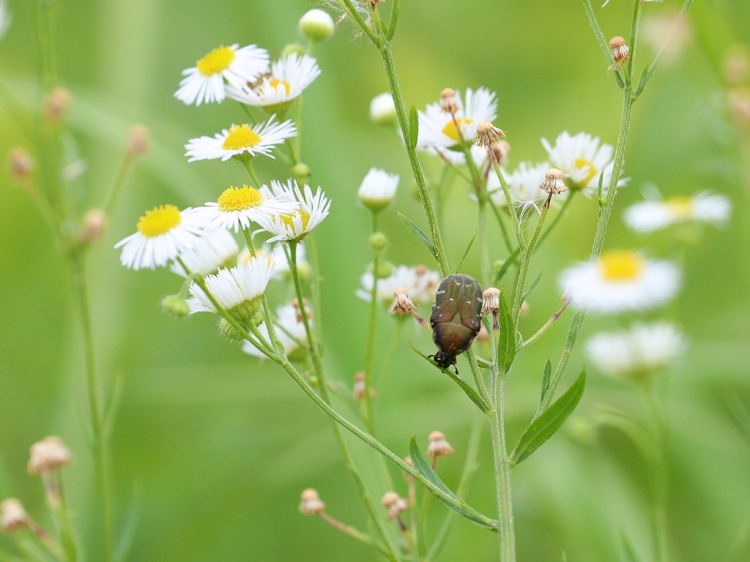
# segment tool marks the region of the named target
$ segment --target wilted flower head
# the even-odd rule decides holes
[[[504,175],[514,204],[519,205],[526,205],[533,204],[546,198],[546,193],[540,189],[540,184],[545,180],[545,175],[549,168],[549,163],[545,162],[535,165],[522,161],[515,170]],[[505,195],[496,174],[491,173],[488,179],[487,189],[495,205],[504,207],[508,206]]]
[[[11,533],[21,527],[28,527],[31,522],[20,501],[14,498],[9,498],[0,502],[0,528],[7,533]]]
[[[10,175],[18,179],[23,179],[32,174],[35,168],[34,160],[28,150],[22,147],[15,147],[10,150],[8,154],[8,168]]]
[[[389,520],[397,517],[404,511],[408,509],[408,504],[406,500],[402,498],[394,491],[390,491],[385,493],[382,499],[382,504],[388,511],[388,518]]]
[[[446,439],[443,433],[439,431],[434,431],[428,436],[429,443],[427,453],[427,455],[433,459],[433,463],[438,457],[445,456],[449,456],[453,454],[454,450],[450,444]]]
[[[54,436],[49,436],[38,442],[33,444],[30,450],[30,458],[28,464],[28,472],[31,474],[37,474],[58,469],[70,463],[72,458],[71,453],[59,438]]]
[[[325,504],[319,497],[317,490],[310,488],[303,490],[301,497],[299,508],[300,513],[307,516],[321,514],[325,509]]]
[[[141,156],[147,153],[149,149],[150,139],[150,130],[145,125],[137,124],[130,127],[126,144],[126,151],[133,156]]]

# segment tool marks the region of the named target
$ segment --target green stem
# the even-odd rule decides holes
[[[313,309],[315,316],[315,334],[317,343],[319,350],[323,337],[323,330],[321,296],[320,283],[321,281],[318,255],[314,237],[308,236],[305,241],[305,245],[307,252],[308,260],[311,268],[310,287]]]
[[[512,220],[513,226],[522,248],[523,248],[523,240],[518,212],[518,211],[513,203],[509,185],[506,180],[499,165],[493,160],[492,165],[495,173],[499,181],[507,203],[507,207]]]
[[[523,342],[520,349],[524,349],[529,346],[536,342],[557,320],[562,314],[570,304],[570,300],[564,298],[564,302],[561,308],[551,316],[549,320],[535,333],[529,338]]]
[[[283,351],[283,347],[278,339],[275,327],[273,320],[273,316],[266,296],[264,292],[261,296],[261,302],[262,312],[268,333],[271,340],[272,344],[279,352]],[[252,235],[248,229],[243,229],[242,231],[249,251],[252,256],[256,256],[256,251],[252,239]],[[303,301],[300,301],[300,307],[304,306]]]
[[[128,152],[125,156],[118,170],[113,182],[108,191],[102,204],[102,207],[107,215],[111,215],[112,211],[121,191],[130,170],[135,160],[134,156]]]
[[[349,525],[347,525],[335,519],[324,512],[322,512],[317,515],[328,524],[352,538],[359,541],[376,548],[387,557],[389,553],[384,549],[382,545],[376,542],[368,535]]]
[[[93,449],[97,481],[101,503],[102,561],[107,562],[112,561],[113,537],[113,512],[112,495],[109,469],[107,443],[95,369],[93,334],[90,314],[83,256],[78,252],[71,255],[70,263],[72,281],[81,322],[84,340],[86,373],[89,407],[93,436]]]
[[[259,179],[252,166],[251,157],[243,156],[238,157],[238,159],[246,170],[252,181],[255,188],[260,188],[261,184]]]
[[[497,401],[497,409],[493,409],[487,414],[491,432],[496,489],[496,498],[498,513],[498,537],[501,562],[512,562],[516,561],[515,546],[515,538],[512,499],[511,469],[508,460],[504,421],[504,389],[507,376],[501,375],[499,379]]]
[[[526,281],[531,260],[545,220],[550,204],[552,194],[550,194],[544,204],[536,226],[531,238],[528,243],[521,244],[522,249],[519,269],[519,273],[515,291],[513,307],[513,315],[514,325],[517,325],[520,313]],[[521,237],[519,233],[519,242]]]
[[[375,426],[374,415],[371,392],[372,387],[374,350],[375,344],[378,307],[377,291],[379,279],[378,275],[380,258],[382,250],[373,248],[373,281],[370,296],[370,315],[364,375],[364,394],[362,402],[364,418],[368,428],[371,433],[375,434]],[[372,232],[374,235],[377,231],[377,224],[378,214],[375,210],[372,214]]]

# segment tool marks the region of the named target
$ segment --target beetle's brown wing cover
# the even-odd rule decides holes
[[[469,276],[462,274],[454,274],[448,276],[442,280],[438,287],[430,321],[433,327],[438,323],[452,322],[457,315],[461,317],[457,321],[462,323],[465,315],[461,308],[464,300],[465,286],[470,285],[472,281],[478,287],[478,283]]]
[[[478,281],[468,276],[464,275],[460,304],[461,325],[462,324],[473,331],[475,336],[479,332],[481,321],[482,297],[482,291]]]

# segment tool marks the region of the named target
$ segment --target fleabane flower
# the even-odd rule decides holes
[[[300,360],[304,359],[305,349],[300,347],[299,343],[307,341],[306,331],[303,323],[296,309],[291,303],[280,307],[276,309],[275,330],[276,334],[283,348],[285,355],[293,360]],[[243,344],[243,351],[250,355],[258,357],[265,357],[265,355],[248,341]],[[271,341],[266,325],[262,324],[257,328],[267,341]]]
[[[289,266],[284,249],[285,247],[280,244],[272,245],[264,244],[261,248],[257,249],[255,255],[258,257],[264,257],[271,260],[272,264],[271,277],[275,280],[280,280],[288,278]],[[304,243],[297,244],[296,253],[297,267],[301,274],[305,271],[309,271],[309,265],[306,260],[306,252]],[[244,248],[240,253],[237,259],[238,263],[246,262],[254,258],[248,248]]]
[[[296,211],[300,205],[287,194],[274,194],[265,186],[257,188],[245,184],[239,187],[231,186],[224,190],[215,202],[207,202],[204,206],[194,209],[194,214],[207,231],[211,231],[220,228],[236,231],[248,229],[252,223],[263,224],[275,216],[285,215]]]
[[[586,351],[591,361],[606,374],[640,378],[654,373],[668,366],[685,353],[687,346],[682,332],[674,326],[664,321],[650,324],[637,323],[627,330],[623,331],[600,333],[592,337],[586,344]]]
[[[189,273],[205,276],[215,272],[222,267],[227,267],[236,263],[239,250],[236,240],[228,230],[221,228],[207,233],[198,240],[193,248],[179,254],[180,261],[187,267]],[[174,273],[184,277],[187,275],[181,264],[173,263],[170,268]]]
[[[290,201],[296,201],[300,207],[296,210],[271,217],[265,217],[260,221],[262,229],[274,235],[266,242],[285,241],[298,241],[302,239],[328,216],[330,209],[330,201],[319,186],[315,192],[306,184],[301,188],[293,179],[284,184],[274,180],[271,183],[271,190],[276,197]]]
[[[205,276],[204,281],[209,292],[221,307],[243,322],[253,322],[260,306],[260,298],[264,292],[270,279],[272,265],[270,260],[265,258],[256,258],[244,263],[240,263],[230,269],[221,269],[215,274]],[[191,297],[188,301],[190,313],[205,312],[217,312],[217,308],[201,287],[194,283],[190,287]]]
[[[230,46],[221,46],[214,49],[196,62],[196,66],[183,71],[184,76],[175,97],[187,105],[224,101],[226,84],[239,87],[246,83],[256,80],[259,75],[267,71],[268,67],[268,52],[254,45],[239,48],[238,43]]]
[[[262,75],[255,81],[244,84],[239,87],[232,85],[228,88],[228,96],[246,105],[261,107],[271,110],[284,109],[304,91],[320,74],[320,70],[314,58],[307,55],[300,56],[294,53],[272,64],[270,73]]]
[[[233,125],[212,137],[204,136],[190,140],[185,146],[186,150],[185,156],[189,157],[188,162],[203,160],[218,159],[225,161],[235,156],[252,157],[259,154],[274,158],[272,150],[287,139],[296,136],[296,129],[293,122],[289,120],[279,123],[274,115],[266,122],[254,125],[246,124]]]
[[[604,252],[595,262],[586,262],[580,263],[564,271],[561,276],[561,286],[566,291],[567,296],[584,308],[596,313],[609,314],[650,309],[663,305],[675,295],[680,285],[680,274],[678,268],[669,261],[650,260],[633,251],[625,250]]]
[[[472,142],[476,136],[476,125],[481,122],[493,122],[496,118],[496,99],[495,94],[482,87],[477,90],[467,89],[463,101],[459,93],[454,93],[451,109],[456,109],[455,113],[447,113],[440,103],[434,103],[427,106],[424,112],[419,112],[419,133],[417,147],[421,149],[437,151],[443,154],[450,150],[462,153],[461,138],[466,142]]]
[[[165,265],[182,253],[190,250],[198,243],[204,232],[192,209],[187,209],[180,211],[175,205],[162,205],[148,211],[138,220],[136,232],[117,243],[114,248],[122,248],[120,260],[123,265],[129,268],[137,270],[144,268],[152,269]]]
[[[514,204],[519,205],[529,205],[546,199],[547,195],[540,187],[545,178],[546,173],[550,167],[549,163],[532,164],[527,162],[521,162],[513,172],[504,175]],[[508,205],[505,195],[496,174],[490,173],[487,186],[488,192],[495,205],[504,207]]]
[[[572,191],[581,190],[587,197],[597,193],[600,175],[603,175],[603,193],[605,193],[610,184],[613,167],[613,158],[614,150],[611,145],[604,143],[598,138],[584,132],[572,136],[566,131],[558,136],[553,146],[546,138],[541,141],[548,154],[549,160],[553,166],[561,170]],[[627,183],[627,179],[619,179],[618,188]]]
[[[390,276],[378,279],[376,301],[386,305],[391,305],[394,301],[394,294],[397,289],[405,289],[407,294],[415,306],[431,302],[435,296],[435,292],[440,281],[440,276],[438,272],[430,270],[423,265],[413,266],[400,265],[395,268]],[[362,287],[356,290],[356,296],[370,302],[374,280],[373,272],[367,272],[360,277]]]
[[[363,180],[359,188],[358,193],[359,200],[369,209],[375,213],[386,208],[391,202],[395,196],[399,181],[399,176],[394,174],[390,174],[378,168],[371,168]]]
[[[731,212],[731,205],[729,199],[723,195],[704,192],[695,195],[642,201],[627,208],[624,214],[624,220],[629,227],[635,231],[647,233],[662,229],[675,224],[687,222],[701,222],[719,225],[727,221]]]

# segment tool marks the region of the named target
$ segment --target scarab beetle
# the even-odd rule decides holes
[[[482,302],[482,290],[478,281],[466,274],[453,274],[444,278],[438,286],[430,320],[433,331],[433,339],[438,348],[438,352],[433,357],[438,366],[444,369],[456,364],[456,356],[464,352],[470,347],[473,340],[480,330]]]

